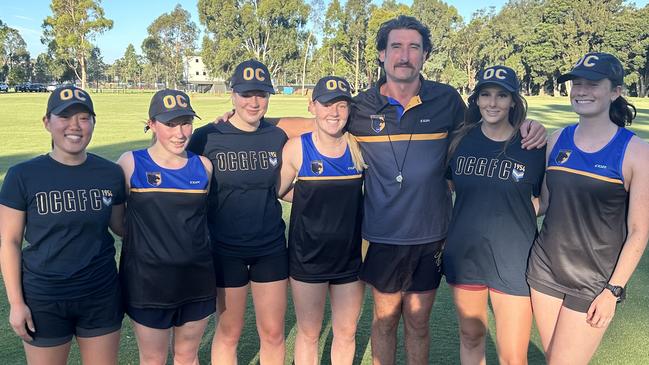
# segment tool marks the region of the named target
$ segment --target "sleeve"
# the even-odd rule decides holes
[[[114,198],[114,204],[116,205],[120,205],[126,202],[127,198],[125,185],[125,177],[122,169],[118,166],[119,174],[118,185],[115,191]]]
[[[532,194],[536,197],[540,196],[543,182],[545,175],[545,167],[546,145],[543,148],[535,150],[534,160],[533,164],[538,172],[535,176],[535,180],[533,182],[532,190]]]
[[[186,150],[194,153],[198,155],[204,156],[205,147],[207,140],[207,129],[208,125],[200,128],[196,129],[192,135]]]
[[[20,175],[19,171],[14,167],[11,167],[8,171],[5,177],[0,193],[0,204],[17,210],[26,211],[28,207],[28,202],[26,190],[23,179]]]

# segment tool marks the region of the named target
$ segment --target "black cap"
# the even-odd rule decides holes
[[[73,85],[67,85],[55,89],[50,95],[48,101],[46,114],[52,114],[59,115],[68,108],[73,105],[81,105],[85,107],[91,115],[95,116],[93,103],[89,94],[85,91]]]
[[[518,93],[520,86],[519,81],[514,70],[505,66],[498,65],[483,69],[478,75],[477,82],[475,90],[478,90],[488,84],[496,84],[513,93]]]
[[[236,68],[234,74],[231,79],[231,86],[234,91],[238,93],[241,93],[249,91],[262,91],[274,94],[275,92],[271,79],[271,75],[267,67],[261,62],[254,60],[248,60],[239,64]]]
[[[606,78],[610,79],[614,86],[622,85],[624,80],[624,69],[620,61],[614,56],[607,53],[595,52],[591,52],[580,58],[571,71],[558,77],[558,82],[562,83],[577,78],[584,78],[588,80],[598,81]]]
[[[348,82],[343,78],[335,76],[327,76],[320,79],[315,86],[312,95],[312,100],[322,103],[326,103],[337,98],[343,98],[352,101],[351,88]]]
[[[181,116],[198,116],[192,108],[190,103],[190,99],[188,95],[182,91],[170,89],[164,89],[155,93],[151,100],[149,111],[149,119],[163,122],[167,122]]]

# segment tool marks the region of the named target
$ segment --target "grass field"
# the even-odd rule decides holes
[[[594,360],[593,364],[649,364],[649,260],[646,254],[628,286],[628,299],[619,309]],[[40,121],[45,111],[48,94],[0,94],[0,183],[10,165],[49,151],[50,139]],[[150,136],[143,134],[143,123],[146,118],[151,94],[98,94],[93,96],[97,114],[97,124],[90,150],[114,161],[124,151],[147,146]],[[436,301],[430,323],[431,338],[430,364],[459,364],[457,324],[452,301],[447,287],[443,284]],[[544,123],[550,131],[576,120],[566,98],[528,98],[531,117]],[[9,309],[4,291],[4,285],[0,285],[0,364],[25,364],[21,342],[9,327],[7,319]],[[370,329],[372,314],[372,302],[368,290],[357,334],[356,364],[371,364]],[[198,127],[231,107],[228,97],[201,94],[192,96],[193,107],[204,120],[197,122]],[[251,304],[249,304],[246,324],[239,348],[239,364],[258,363],[258,343]],[[307,116],[306,99],[298,96],[273,96],[268,116],[288,115]],[[136,364],[138,359],[136,342],[129,322],[125,320],[122,335],[120,354],[120,364]],[[649,99],[633,101],[639,109],[638,118],[631,129],[645,139],[649,139]],[[288,364],[292,362],[292,351],[296,328],[293,310],[290,301],[286,324]],[[327,314],[321,339],[322,363],[328,364],[331,341],[331,324]],[[529,364],[542,364],[544,360],[538,336],[535,329],[529,349]],[[201,363],[209,363],[209,348],[214,329],[213,318],[200,349]],[[487,342],[488,363],[497,363],[494,338],[490,333]],[[78,352],[74,349],[69,363],[79,363]],[[404,355],[401,346],[398,353],[399,363],[403,363]],[[288,218],[289,206],[285,205],[284,217]],[[494,333],[494,322],[490,318],[490,331]]]

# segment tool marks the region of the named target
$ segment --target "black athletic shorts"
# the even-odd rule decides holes
[[[288,278],[288,251],[284,248],[281,252],[274,254],[264,256],[247,258],[227,256],[221,255],[217,253],[213,253],[216,281],[216,286],[220,288],[235,287],[241,287],[247,285],[250,281],[262,283],[278,281],[283,280]]]
[[[298,278],[291,276],[292,279],[298,281],[312,284],[327,283],[330,285],[341,285],[351,283],[359,280],[359,276],[357,275],[351,275],[333,279],[308,279],[301,277]]]
[[[393,245],[377,243],[370,244],[359,274],[359,278],[379,291],[384,293],[407,292],[420,292],[433,290],[439,287],[442,275],[442,252],[444,244],[444,239],[433,243],[414,245]]]
[[[112,333],[120,330],[124,314],[122,304],[120,287],[116,279],[115,283],[106,289],[86,297],[70,300],[51,300],[31,299],[25,295],[25,302],[30,309],[36,332],[27,331],[34,340],[28,344],[38,347],[50,347],[57,346],[70,342],[73,336],[82,337],[96,337]]]
[[[138,308],[127,306],[126,312],[132,320],[144,326],[157,329],[168,329],[172,327],[179,327],[189,322],[201,320],[215,312],[216,308],[216,299],[209,299],[209,300],[187,303],[174,308]]]
[[[573,310],[578,312],[587,313],[590,306],[594,299],[590,300],[577,297],[552,288],[540,282],[535,280],[528,277],[528,283],[531,288],[539,292],[553,297],[558,298],[563,300],[562,306]]]

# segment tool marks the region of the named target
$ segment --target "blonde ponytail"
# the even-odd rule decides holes
[[[355,137],[346,131],[343,136],[345,139],[349,148],[354,166],[357,171],[360,172],[369,167],[365,163],[362,156],[359,145]]]

